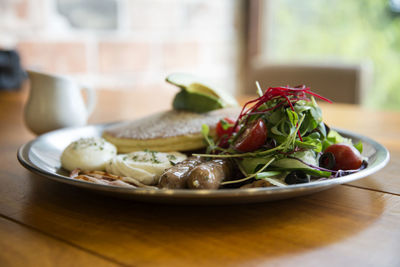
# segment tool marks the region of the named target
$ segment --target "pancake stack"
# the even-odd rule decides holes
[[[205,147],[204,139],[201,133],[202,125],[205,124],[209,126],[211,134],[215,133],[215,127],[219,120],[228,117],[236,119],[240,112],[239,108],[224,108],[205,113],[195,113],[186,111],[172,110],[158,113],[133,121],[115,124],[105,129],[102,136],[108,141],[114,144],[117,148],[119,153],[127,153],[146,149],[163,152],[176,151],[190,151],[200,149]]]

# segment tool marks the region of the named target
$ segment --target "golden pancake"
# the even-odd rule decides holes
[[[134,151],[142,150],[146,149],[163,152],[174,151],[187,151],[199,149],[205,147],[205,144],[201,132],[202,124],[209,125],[211,133],[215,132],[215,127],[219,120],[226,117],[236,118],[240,112],[240,108],[226,108],[200,114],[186,111],[171,110],[154,114],[134,121],[118,123],[105,129],[102,136],[117,147],[119,153],[128,153]]]

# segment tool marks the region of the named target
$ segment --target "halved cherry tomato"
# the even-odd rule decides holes
[[[230,118],[225,118],[221,120],[217,123],[216,130],[216,132],[219,138],[225,135],[229,135],[231,132],[231,131],[235,124],[235,120],[234,120]]]
[[[360,168],[362,164],[362,158],[359,151],[353,146],[348,144],[342,143],[337,143],[339,144],[334,144],[328,147],[324,152],[331,152],[334,156],[335,160],[335,164],[333,168],[335,170],[351,170]]]
[[[258,120],[254,122],[245,129],[240,135],[237,140],[235,144],[235,148],[239,151],[244,152],[248,152],[253,151],[259,148],[263,145],[265,144],[267,137],[267,128],[263,120],[262,119],[258,119]]]

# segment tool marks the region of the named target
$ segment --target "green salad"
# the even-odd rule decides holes
[[[242,174],[240,178],[223,182],[222,185],[240,186],[252,180],[264,180],[275,186],[284,186],[309,182],[317,180],[334,178],[358,171],[366,166],[366,162],[361,155],[362,149],[362,143],[353,144],[351,140],[343,137],[338,132],[331,129],[324,123],[321,110],[314,98],[329,102],[331,101],[314,93],[307,86],[288,87],[269,87],[263,92],[258,83],[257,84],[259,97],[246,103],[237,118],[226,118],[220,121],[216,128],[217,138],[212,138],[208,127],[203,124],[202,133],[207,143],[207,150],[205,154],[197,154],[198,156],[210,158],[222,158],[232,160]]]

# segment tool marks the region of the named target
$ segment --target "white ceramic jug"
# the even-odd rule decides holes
[[[28,100],[24,112],[25,123],[31,131],[37,134],[41,134],[53,130],[65,127],[80,126],[85,125],[89,116],[93,111],[95,104],[95,93],[93,89],[81,86],[77,82],[65,77],[33,71],[28,71],[30,82],[30,91]],[[86,90],[87,96],[87,103],[85,105],[81,90]]]

